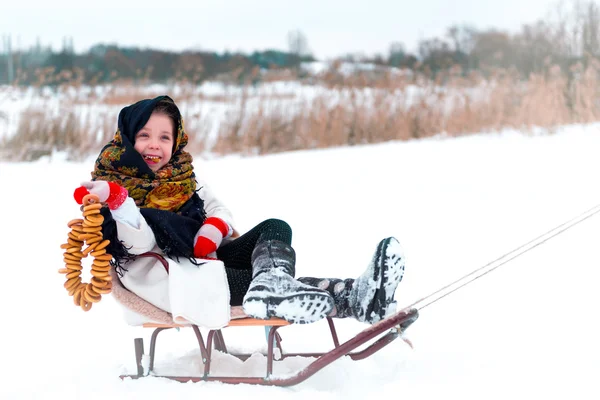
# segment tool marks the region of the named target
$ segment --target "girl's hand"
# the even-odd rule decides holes
[[[75,200],[78,204],[82,204],[84,196],[88,194],[96,194],[99,198],[100,202],[106,203],[111,210],[114,210],[120,207],[128,196],[128,191],[123,187],[113,182],[102,181],[90,181],[82,182],[81,186],[74,190],[74,196]]]
[[[220,245],[223,239],[230,231],[229,225],[221,219],[216,217],[208,217],[195,236],[194,241],[194,256],[197,258],[205,258],[210,254],[215,252]]]

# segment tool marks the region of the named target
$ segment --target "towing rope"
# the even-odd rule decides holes
[[[112,287],[112,278],[110,274],[112,255],[107,253],[106,248],[111,241],[102,239],[102,225],[104,218],[100,212],[102,206],[97,195],[89,194],[83,197],[82,209],[84,219],[72,219],[67,225],[71,230],[68,234],[67,242],[59,247],[66,250],[63,254],[65,264],[65,268],[59,269],[58,273],[65,274],[66,281],[64,287],[73,299],[74,303],[85,311],[89,311],[94,303],[100,302],[102,294],[110,294]],[[83,268],[81,260],[89,255],[93,257],[91,272],[92,277],[89,283],[83,282],[81,276]],[[83,249],[84,243],[88,246]]]
[[[416,308],[420,310],[436,302],[470,283],[529,251],[536,247],[596,214],[600,211],[600,203],[577,216],[557,226],[550,230],[481,267],[476,269],[469,273],[426,296],[418,300],[406,308]]]

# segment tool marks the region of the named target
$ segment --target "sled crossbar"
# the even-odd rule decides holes
[[[360,360],[368,357],[381,349],[399,337],[418,317],[418,311],[414,309],[401,310],[381,321],[368,327],[346,342],[340,344],[333,319],[327,318],[334,346],[330,351],[318,353],[284,353],[281,344],[281,338],[277,330],[283,326],[292,325],[287,321],[278,319],[262,320],[250,318],[231,320],[227,327],[254,326],[265,326],[268,332],[267,347],[267,362],[265,375],[244,377],[234,376],[211,376],[211,358],[213,349],[236,357],[242,360],[249,358],[252,354],[234,354],[228,352],[221,329],[210,330],[205,341],[198,325],[149,323],[142,325],[148,328],[154,328],[150,341],[149,364],[146,370],[143,364],[144,349],[143,338],[134,338],[134,343],[137,371],[137,375],[120,375],[121,379],[129,378],[136,379],[148,376],[161,377],[183,382],[216,381],[224,383],[237,384],[241,383],[274,386],[291,386],[302,382],[320,370],[343,356],[347,356],[354,360]],[[204,365],[203,376],[165,376],[154,373],[154,363],[157,337],[160,332],[167,329],[191,327],[196,336]],[[273,376],[273,362],[282,360],[288,357],[299,357],[316,358],[311,363],[294,374],[283,377]],[[379,338],[360,351],[354,351],[359,347],[374,339]],[[275,347],[280,351],[275,353]]]

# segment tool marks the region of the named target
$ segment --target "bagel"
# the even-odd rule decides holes
[[[94,234],[96,235],[92,238],[86,240],[86,244],[90,245],[96,243],[96,242],[100,242],[103,240],[102,235],[98,234]]]
[[[101,225],[99,226],[92,226],[94,227],[87,226],[83,226],[82,230],[86,233],[90,233],[101,232],[102,228]]]
[[[77,270],[72,270],[67,273],[65,277],[67,279],[71,279],[77,277],[79,277],[81,275],[81,271]]]
[[[70,228],[74,226],[74,225],[78,225],[82,223],[83,223],[84,220],[82,219],[73,219],[67,223],[67,226]]]
[[[110,243],[110,240],[106,239],[107,240],[103,240],[96,248],[96,251],[99,251],[106,248]]]
[[[80,288],[80,284],[73,286],[72,288],[68,290],[68,294],[69,296],[73,296]]]
[[[105,288],[104,289],[102,288],[94,287],[93,290],[99,294],[101,295],[103,294],[107,294],[111,293],[112,289],[111,287]]]
[[[78,264],[72,263],[72,260],[68,260],[71,262],[66,262],[65,264],[67,269],[72,270],[82,271],[83,267],[82,267],[81,263],[76,263]]]
[[[64,288],[68,291],[69,291],[81,282],[81,278],[79,276],[68,279],[64,284]]]
[[[92,215],[87,215],[83,224],[85,225],[90,223],[97,224],[102,224],[104,220],[104,217],[100,214],[90,214]]]
[[[98,236],[96,233],[84,233],[79,235],[78,239],[82,241],[86,241],[89,239],[90,239],[94,238]]]
[[[101,289],[108,287],[110,284],[110,282],[101,280],[101,279],[94,277],[90,280],[91,284],[97,288],[103,288]]]
[[[108,271],[99,271],[95,269],[93,269],[89,272],[91,272],[91,275],[97,278],[102,279],[106,276],[108,276]]]
[[[76,256],[78,255],[74,255],[71,253],[65,253],[67,252],[63,253],[63,258],[66,259],[77,261],[80,261],[81,259],[81,257]]]
[[[92,266],[92,271],[95,271],[99,273],[108,273],[112,267],[112,266],[109,265],[104,267],[100,267],[93,265]]]
[[[92,268],[101,268],[110,267],[110,261],[98,260],[97,258],[93,260]]]
[[[66,242],[72,246],[79,247],[80,249],[83,244],[83,242],[79,240],[75,240],[71,238],[68,238]]]
[[[112,259],[112,255],[108,254],[102,254],[104,255],[95,256],[95,260],[107,261],[111,261]]]
[[[95,203],[91,203],[85,206],[84,207],[84,212],[94,210],[99,210],[102,208],[102,204],[99,202]]]
[[[84,218],[93,215],[99,215],[101,213],[100,210],[101,209],[91,209],[93,210],[88,210],[83,212],[83,214],[82,214]]]
[[[103,250],[95,250],[90,253],[93,257],[95,257],[103,255],[107,253],[106,249],[101,249]]]
[[[66,252],[72,254],[80,252],[81,248],[82,247],[77,247],[79,246],[69,244],[70,248],[69,246],[66,250]]]
[[[71,239],[80,241],[84,239],[79,238],[81,237],[76,235],[75,235],[73,231],[70,231],[68,234],[68,238],[72,238]]]
[[[81,295],[82,297],[82,291],[80,287],[78,291],[77,289],[73,295],[73,300],[75,305],[78,306],[80,305]]]
[[[86,285],[86,290],[82,290],[82,293],[86,300],[93,303],[96,303],[100,301],[102,296],[100,294],[93,292],[93,290],[92,289],[88,289]]]
[[[84,296],[83,295],[84,290],[82,290],[82,295],[80,301],[80,307],[86,312],[90,310],[92,306],[93,303],[86,301]]]
[[[82,251],[83,254],[87,256],[91,251],[95,249],[95,248],[99,242],[95,242],[87,247],[87,248]]]

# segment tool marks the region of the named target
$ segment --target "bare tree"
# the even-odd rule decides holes
[[[518,69],[527,75],[532,72],[538,72],[544,70],[548,65],[553,64],[560,60],[562,56],[559,52],[559,48],[554,40],[553,26],[539,20],[537,23],[524,26],[520,34],[516,35],[513,39],[513,64],[517,65]]]
[[[470,26],[464,25],[454,25],[447,29],[446,35],[450,40],[454,47],[454,52],[459,52],[464,54],[468,54],[472,51],[475,44],[475,38],[477,33],[476,29]]]
[[[12,47],[12,39],[10,35],[6,35],[3,39],[4,39],[4,46],[6,54],[7,66],[7,83],[12,83],[14,79],[14,63]]]
[[[310,51],[308,45],[308,40],[306,36],[302,31],[298,30],[294,30],[289,32],[287,36],[289,52],[299,57],[310,55]]]
[[[388,54],[388,64],[393,66],[400,67],[406,67],[410,68],[414,66],[417,60],[415,56],[408,53],[403,43],[399,42],[392,42],[389,47]]]
[[[600,55],[600,8],[598,5],[598,0],[566,0],[558,2],[546,19],[552,27],[552,35],[551,40],[557,52],[567,58],[573,59],[581,57],[587,53],[596,56]]]
[[[584,12],[580,16],[582,23],[582,42],[584,54],[595,55],[600,55],[600,11],[597,4],[593,1],[589,1],[583,7]]]
[[[445,55],[451,52],[450,47],[448,43],[438,38],[434,38],[430,39],[421,40],[418,44],[418,53],[421,59],[435,58],[441,56]]]
[[[514,55],[514,49],[511,38],[507,33],[495,30],[482,31],[476,35],[471,56],[480,67],[501,67],[505,68],[511,65],[512,61],[511,59]]]

